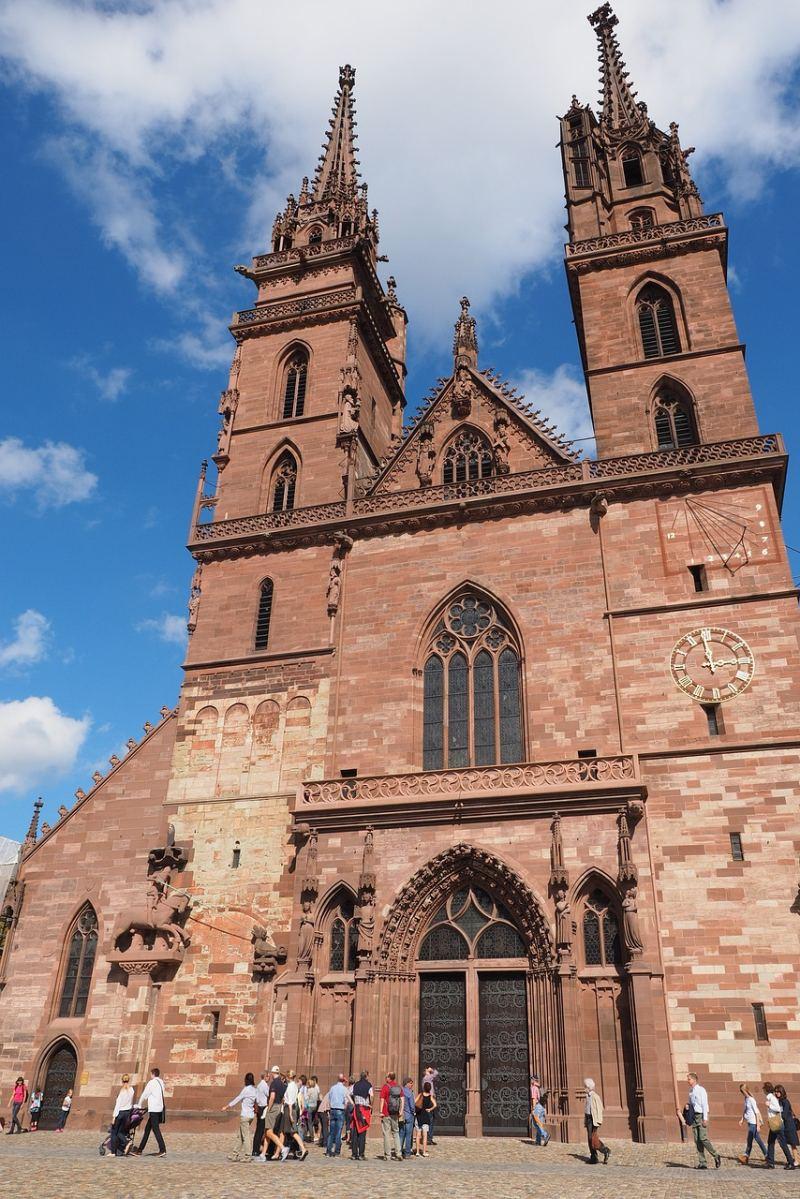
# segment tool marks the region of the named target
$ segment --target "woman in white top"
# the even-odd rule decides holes
[[[243,1088],[237,1096],[227,1104],[223,1106],[223,1111],[230,1109],[241,1103],[239,1128],[234,1152],[228,1156],[228,1161],[249,1161],[252,1154],[252,1145],[253,1123],[255,1116],[255,1105],[257,1094],[253,1073],[249,1072],[245,1075]]]
[[[300,1152],[300,1160],[304,1160],[308,1155],[308,1151],[305,1147],[299,1129],[299,1089],[296,1079],[296,1074],[295,1070],[289,1070],[287,1085],[283,1100],[280,1138],[283,1143],[280,1153],[281,1161],[286,1160],[291,1150],[291,1141],[294,1140]]]
[[[121,1081],[121,1086],[115,1102],[112,1118],[112,1126],[108,1153],[112,1156],[123,1156],[126,1139],[127,1124],[134,1102],[134,1089],[130,1082],[129,1074],[123,1074]]]
[[[775,1169],[774,1155],[776,1141],[780,1144],[786,1159],[785,1169],[795,1169],[794,1161],[787,1144],[784,1130],[783,1113],[780,1102],[774,1091],[773,1085],[767,1081],[763,1086],[766,1101],[769,1130],[768,1137],[768,1146],[766,1158],[766,1168]]]
[[[753,1142],[754,1140],[759,1147],[766,1159],[767,1149],[759,1132],[762,1121],[761,1113],[747,1085],[742,1083],[739,1088],[744,1100],[743,1114],[739,1121],[740,1125],[747,1124],[748,1130],[746,1148],[744,1154],[740,1155],[738,1159],[742,1164],[748,1164]]]

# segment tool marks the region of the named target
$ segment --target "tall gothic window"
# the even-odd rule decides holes
[[[331,973],[352,972],[357,968],[357,952],[358,930],[353,899],[349,896],[345,896],[339,902],[335,910],[330,926],[330,938],[329,969]]]
[[[639,293],[636,303],[637,315],[642,342],[642,347],[645,358],[662,357],[680,352],[681,346],[672,298],[665,289],[655,284],[647,284]]]
[[[283,397],[283,406],[282,419],[286,420],[302,416],[304,411],[308,365],[308,355],[303,350],[298,350],[291,357],[286,367]]]
[[[467,429],[457,434],[451,441],[445,451],[443,465],[443,483],[460,482],[490,476],[493,472],[493,457],[488,441],[475,431]]]
[[[466,590],[449,604],[445,613],[435,626],[423,672],[423,769],[429,770],[521,761],[523,757],[520,658],[509,622],[490,602]]]
[[[274,472],[272,490],[272,502],[271,509],[275,512],[286,511],[294,508],[297,479],[297,463],[293,455],[287,450],[281,455]]]
[[[667,386],[660,390],[657,396],[654,409],[654,423],[658,450],[669,450],[696,444],[698,439],[689,398],[680,394],[676,388]]]
[[[622,952],[618,921],[610,900],[602,890],[596,888],[586,897],[583,915],[583,928],[584,958],[586,965],[616,965],[622,962]]]
[[[261,583],[256,623],[254,643],[256,649],[266,649],[268,644],[274,587],[271,579],[266,579]]]
[[[523,958],[527,956],[525,945],[507,909],[478,885],[466,885],[459,888],[439,907],[419,948],[418,958],[423,961],[441,961],[464,960],[468,958],[489,959]]]
[[[640,186],[645,182],[644,177],[641,155],[636,147],[630,146],[623,150],[621,159],[624,182],[626,187]]]
[[[631,229],[635,233],[644,233],[655,226],[654,210],[650,208],[638,208],[629,213],[628,217]]]
[[[81,1017],[85,1014],[93,969],[97,949],[98,931],[97,918],[93,908],[87,904],[81,911],[72,927],[67,949],[67,958],[58,1010],[59,1017]]]

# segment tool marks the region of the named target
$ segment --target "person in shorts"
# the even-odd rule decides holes
[[[430,1082],[423,1082],[422,1089],[415,1099],[415,1154],[419,1156],[428,1157],[427,1151],[429,1134],[431,1123],[431,1114],[436,1110],[437,1102],[432,1091],[432,1086]]]

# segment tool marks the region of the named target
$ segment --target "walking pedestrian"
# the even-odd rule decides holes
[[[324,1147],[327,1154],[327,1149],[330,1121],[330,1109],[329,1092],[327,1092],[321,1097],[317,1112],[320,1125],[320,1129],[319,1144]]]
[[[12,1135],[14,1132],[21,1133],[22,1129],[19,1118],[19,1114],[28,1098],[28,1091],[23,1077],[19,1076],[15,1082],[10,1101],[11,1117],[11,1122],[7,1135]]]
[[[233,1153],[228,1156],[228,1161],[249,1161],[252,1155],[252,1143],[253,1125],[255,1118],[255,1105],[257,1098],[257,1092],[253,1072],[247,1072],[244,1079],[244,1085],[237,1096],[222,1108],[223,1112],[240,1104],[240,1119],[238,1132]]]
[[[30,1120],[30,1132],[38,1131],[38,1125],[43,1099],[43,1093],[41,1089],[36,1088],[32,1093],[29,1106]]]
[[[252,1151],[252,1157],[259,1157],[262,1151],[262,1143],[264,1138],[265,1124],[265,1115],[269,1102],[269,1076],[266,1070],[261,1073],[259,1082],[256,1086],[255,1122]]]
[[[418,1156],[427,1157],[428,1138],[431,1125],[431,1114],[436,1110],[437,1102],[433,1094],[431,1082],[427,1081],[422,1084],[422,1089],[415,1099],[415,1144],[414,1153]]]
[[[415,1094],[413,1088],[413,1081],[412,1077],[406,1077],[403,1082],[403,1107],[402,1111],[403,1119],[401,1123],[401,1135],[403,1158],[410,1158],[412,1154],[415,1118]]]
[[[598,1151],[603,1157],[603,1165],[607,1164],[611,1151],[601,1140],[599,1130],[604,1118],[604,1110],[602,1100],[596,1090],[594,1080],[588,1078],[583,1081],[586,1091],[584,1114],[585,1112],[585,1124],[590,1155],[588,1164],[599,1164]]]
[[[73,1100],[73,1088],[69,1088],[66,1093],[62,1101],[59,1117],[59,1122],[55,1132],[63,1132],[70,1112]]]
[[[275,1148],[272,1157],[277,1157],[284,1146],[281,1134],[283,1103],[287,1085],[278,1066],[272,1066],[268,1097],[268,1105],[265,1114],[265,1135],[259,1160],[263,1161],[267,1160],[266,1151],[268,1145]]]
[[[319,1107],[321,1096],[317,1076],[312,1075],[309,1079],[305,1097],[306,1110],[308,1114],[308,1123],[310,1138],[314,1144],[319,1136]]]
[[[354,1084],[352,1096],[353,1102],[353,1110],[351,1124],[351,1143],[352,1159],[358,1161],[365,1161],[365,1151],[366,1135],[371,1123],[373,1096],[373,1089],[367,1071],[361,1071],[359,1080]]]
[[[128,1141],[125,1132],[134,1102],[134,1088],[130,1084],[130,1077],[127,1073],[121,1077],[121,1085],[114,1105],[109,1146],[109,1157],[124,1156],[123,1144]]]
[[[784,1120],[784,1134],[795,1164],[798,1165],[798,1149],[800,1148],[797,1121],[784,1087],[779,1084],[775,1084],[775,1093],[779,1100]]]
[[[345,1114],[349,1104],[349,1095],[346,1075],[340,1074],[337,1081],[328,1092],[329,1120],[329,1129],[326,1148],[326,1156],[330,1158],[341,1154],[342,1133],[345,1119]]]
[[[299,1157],[302,1162],[308,1155],[308,1151],[304,1145],[300,1131],[299,1088],[294,1070],[289,1070],[287,1078],[287,1085],[284,1093],[282,1113],[280,1138],[282,1142],[281,1155],[281,1160],[286,1161],[293,1147],[292,1141],[299,1152]]]
[[[678,1112],[679,1117],[692,1133],[698,1158],[697,1169],[707,1169],[705,1157],[706,1149],[712,1157],[716,1168],[721,1167],[721,1157],[708,1138],[707,1129],[709,1114],[708,1096],[706,1089],[699,1084],[698,1075],[692,1071],[685,1076],[690,1091],[683,1112]]]
[[[546,1111],[543,1100],[544,1094],[541,1089],[540,1077],[534,1074],[531,1079],[531,1117],[532,1133],[535,1128],[535,1144],[546,1146],[551,1138],[545,1127]]]
[[[131,1150],[137,1156],[142,1154],[150,1135],[152,1131],[159,1149],[154,1156],[165,1156],[167,1151],[161,1130],[161,1126],[166,1120],[166,1110],[164,1085],[158,1067],[154,1067],[150,1073],[150,1078],[142,1091],[137,1103],[138,1108],[147,1107],[148,1117],[143,1136],[138,1147]]]
[[[758,1145],[766,1160],[767,1154],[767,1148],[760,1134],[759,1130],[763,1122],[759,1108],[747,1084],[741,1084],[739,1089],[744,1099],[743,1114],[739,1121],[740,1125],[746,1124],[748,1128],[746,1147],[744,1153],[738,1157],[739,1162],[744,1165],[748,1163],[754,1141]]]
[[[433,1138],[435,1122],[435,1113],[438,1107],[437,1093],[439,1088],[440,1074],[433,1064],[427,1066],[423,1076],[422,1082],[423,1086],[426,1082],[430,1083],[432,1097],[437,1101],[435,1105],[431,1110],[429,1128],[428,1145],[435,1145],[436,1143]]]
[[[763,1084],[763,1089],[766,1099],[768,1127],[769,1127],[766,1167],[770,1169],[775,1169],[774,1153],[776,1140],[780,1145],[786,1159],[785,1169],[793,1171],[796,1167],[786,1139],[784,1128],[784,1119],[780,1101],[772,1084],[768,1082]]]
[[[399,1121],[403,1106],[404,1100],[402,1087],[398,1084],[396,1072],[388,1072],[380,1092],[381,1116],[381,1126],[383,1138],[383,1160],[402,1160],[402,1150],[400,1134]]]

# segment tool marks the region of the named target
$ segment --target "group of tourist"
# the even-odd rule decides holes
[[[258,1084],[248,1071],[242,1089],[221,1110],[239,1109],[239,1127],[229,1161],[285,1161],[291,1156],[305,1161],[309,1144],[322,1146],[326,1158],[341,1157],[343,1145],[349,1146],[351,1160],[363,1162],[376,1096],[368,1070],[355,1079],[343,1074],[323,1093],[316,1076],[297,1075],[294,1070],[282,1071],[277,1065],[262,1073]],[[429,1064],[417,1089],[409,1075],[400,1080],[395,1072],[388,1072],[378,1093],[384,1161],[401,1161],[413,1156],[428,1157],[428,1148],[436,1143],[433,1136],[438,1105],[439,1071]],[[141,1155],[152,1132],[157,1146],[156,1156],[166,1156],[162,1127],[166,1119],[166,1093],[159,1068],[154,1068],[137,1101],[129,1074],[123,1074],[113,1110],[109,1136],[100,1151],[111,1156]],[[754,1141],[761,1151],[766,1168],[775,1169],[775,1144],[779,1145],[785,1158],[785,1169],[794,1170],[800,1162],[800,1126],[783,1085],[763,1083],[766,1110],[767,1144],[760,1134],[765,1120],[749,1087],[742,1083],[743,1110],[740,1125],[747,1125],[746,1149],[737,1159],[744,1165],[749,1164]],[[708,1169],[707,1154],[718,1169],[722,1158],[708,1137],[709,1105],[707,1092],[693,1071],[685,1076],[689,1090],[686,1105],[677,1112],[682,1124],[691,1131],[697,1154],[697,1169]],[[608,1163],[611,1152],[600,1136],[605,1110],[593,1079],[584,1079],[584,1117],[590,1164]],[[23,1132],[22,1115],[27,1104],[30,1132],[37,1131],[44,1098],[41,1088],[30,1093],[21,1075],[11,1091],[8,1135]],[[552,1138],[547,1128],[546,1092],[538,1075],[532,1075],[530,1090],[530,1132],[536,1146],[546,1146]],[[72,1105],[72,1087],[63,1096],[56,1131],[63,1131]],[[134,1129],[147,1117],[140,1143],[134,1146]]]

